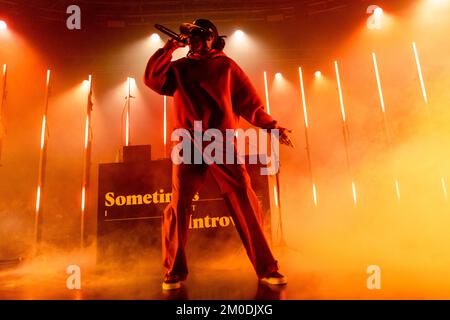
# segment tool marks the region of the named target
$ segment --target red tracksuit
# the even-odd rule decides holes
[[[174,106],[175,128],[193,129],[194,121],[202,121],[203,130],[214,128],[223,131],[236,128],[240,115],[255,126],[268,129],[276,127],[276,121],[264,111],[263,104],[251,82],[239,66],[222,52],[214,50],[205,58],[188,57],[171,61],[174,49],[161,48],[154,53],[147,64],[144,80],[147,86],[162,95],[173,96]],[[162,232],[163,263],[168,277],[177,276],[182,280],[186,279],[188,272],[185,249],[192,198],[202,185],[208,169],[218,184],[227,204],[245,248],[258,276],[261,277],[278,270],[278,265],[272,254],[262,229],[262,211],[251,185],[249,176],[244,165],[236,164],[174,164],[172,172],[172,202],[165,208]]]

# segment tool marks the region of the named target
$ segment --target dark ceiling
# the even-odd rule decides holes
[[[120,27],[152,24],[155,19],[163,20],[167,23],[178,23],[181,18],[190,18],[194,16],[209,17],[218,22],[239,22],[244,21],[279,22],[292,20],[300,17],[320,15],[325,15],[338,11],[351,11],[357,8],[365,8],[371,4],[382,4],[394,10],[403,6],[410,1],[402,0],[391,1],[347,0],[222,0],[153,0],[147,1],[141,0],[77,1],[55,0],[28,1],[22,0],[0,0],[1,13],[12,17],[24,15],[33,20],[58,22],[66,19],[66,8],[73,3],[80,6],[85,16],[90,22],[107,27]]]
[[[215,22],[221,34],[230,35],[237,27],[257,36],[259,40],[264,39],[266,52],[272,59],[266,63],[276,65],[296,65],[299,61],[316,65],[322,60],[328,58],[336,48],[352,34],[367,18],[366,10],[369,5],[376,4],[391,12],[400,11],[416,0],[280,0],[276,1],[262,0],[160,0],[147,1],[139,0],[82,1],[52,0],[31,1],[19,0],[0,0],[0,19],[4,19],[43,52],[49,55],[50,62],[62,59],[65,65],[70,61],[74,63],[90,61],[105,61],[117,48],[156,31],[152,26],[157,22],[176,30],[181,22],[192,21],[197,18],[208,18]],[[73,3],[81,7],[82,30],[76,32],[67,30],[65,23],[68,16],[66,8]]]

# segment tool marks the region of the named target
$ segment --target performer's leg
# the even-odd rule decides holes
[[[189,216],[191,209],[192,198],[199,189],[205,178],[207,167],[203,165],[197,165],[181,164],[172,166],[172,198],[170,203],[164,211],[164,218],[162,228],[162,242],[163,264],[166,269],[166,279],[171,278],[177,278],[181,281],[186,279],[188,272],[187,263],[185,253],[185,246],[187,239]]]
[[[251,262],[259,278],[264,277],[271,273],[277,272],[278,268],[277,262],[273,256],[262,228],[262,210],[258,202],[256,195],[251,186],[250,178],[244,165],[236,164],[222,164],[224,165],[212,164],[210,169],[221,190],[228,205],[236,226],[236,228],[242,240]]]

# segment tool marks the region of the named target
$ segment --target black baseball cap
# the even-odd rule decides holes
[[[217,28],[210,20],[206,19],[197,19],[192,23],[182,23],[180,26],[180,33],[188,36],[192,34],[193,33],[198,32],[202,33],[206,36],[210,35],[215,37],[215,39],[219,37]]]

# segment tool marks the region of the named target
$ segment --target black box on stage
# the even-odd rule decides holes
[[[163,212],[171,199],[171,181],[172,163],[169,158],[150,161],[99,164],[98,216],[97,231],[97,261],[107,263],[113,261],[124,263],[132,263],[138,260],[154,259],[161,262],[161,228]],[[189,228],[187,249],[188,259],[213,259],[228,253],[237,253],[244,249],[224,199],[211,174],[208,173],[204,185],[193,199],[192,210],[189,220]],[[269,240],[271,233],[270,227],[271,223],[269,177],[260,174],[261,165],[246,165],[254,189],[263,211],[264,229]]]
[[[132,145],[130,146],[124,146],[123,149],[123,162],[127,163],[136,162],[147,162],[151,160],[151,145]]]

